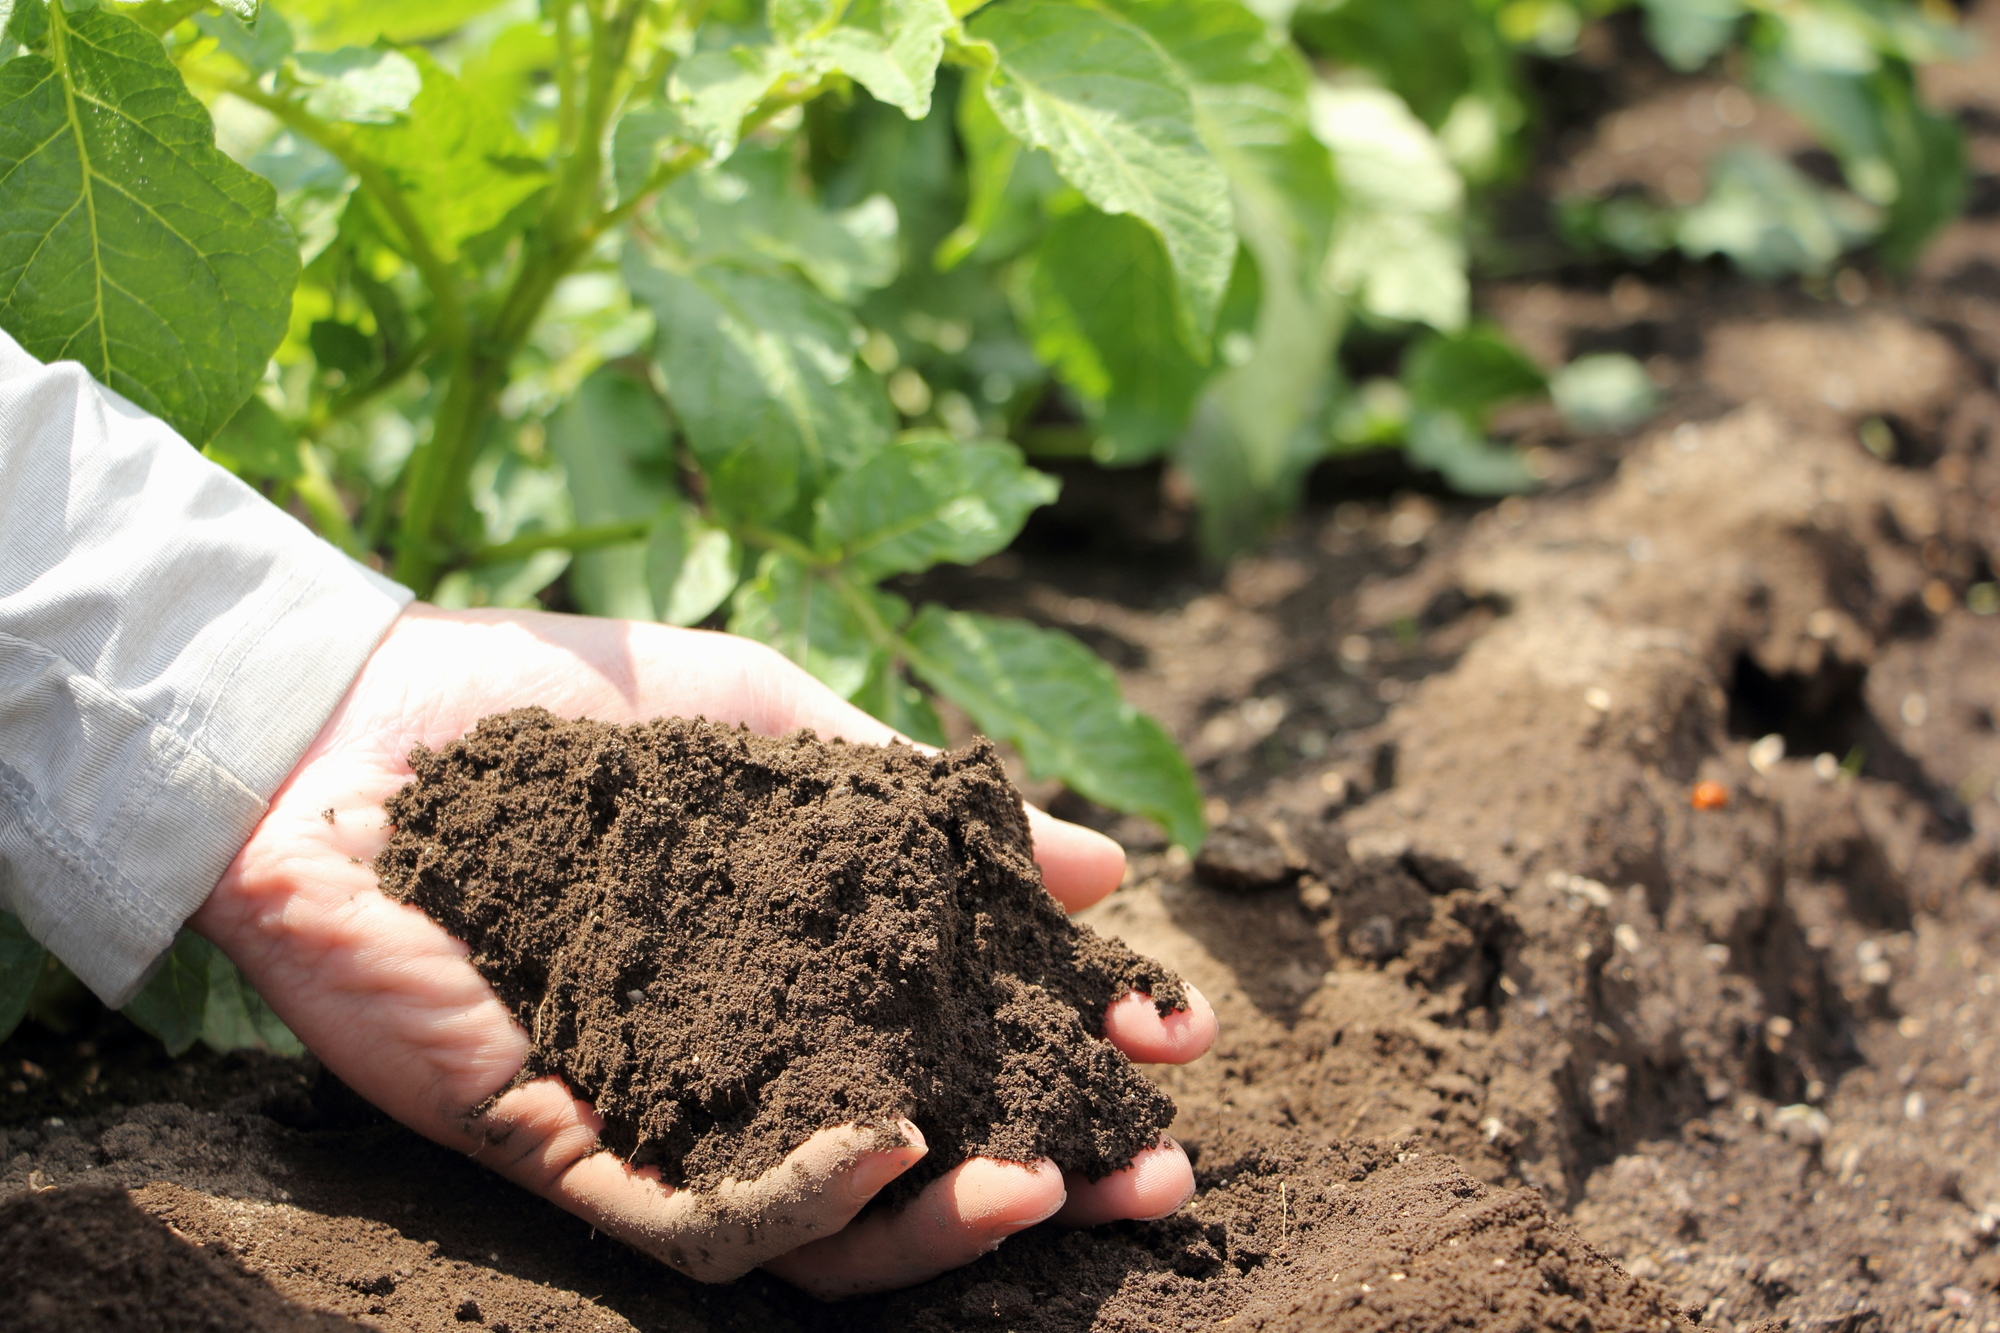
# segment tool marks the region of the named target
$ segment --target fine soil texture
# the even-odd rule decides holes
[[[1538,408],[1503,423],[1546,480],[1538,494],[1494,503],[1455,499],[1390,456],[1332,462],[1277,542],[1221,572],[1201,566],[1176,486],[1078,469],[1012,552],[902,591],[1066,628],[1095,647],[1194,760],[1218,832],[1193,863],[1148,827],[1029,783],[1026,795],[1122,839],[1133,857],[1127,884],[1084,918],[1198,985],[1222,1020],[1216,1051],[1187,1068],[1151,1071],[1178,1108],[1170,1130],[1194,1158],[1199,1195],[1178,1217],[1071,1232],[1036,1227],[971,1266],[904,1293],[822,1306],[759,1274],[723,1288],[695,1285],[376,1115],[306,1061],[204,1054],[173,1063],[127,1025],[80,1009],[69,1031],[29,1023],[0,1052],[0,1327],[47,1309],[88,1328],[93,1299],[198,1289],[265,1328],[312,1316],[395,1333],[468,1328],[620,1333],[1128,1333],[1710,1328],[1720,1333],[2000,1333],[2000,597],[2000,4],[1970,12],[1986,54],[1931,76],[1930,94],[1966,127],[1975,176],[1970,209],[1905,277],[1856,268],[1781,288],[1666,259],[1640,273],[1554,268],[1482,287],[1479,307],[1548,366],[1600,349],[1637,356],[1664,394],[1661,413],[1629,435],[1581,436]],[[1719,82],[1670,75],[1627,49],[1601,71],[1596,106],[1534,188],[1676,195],[1733,136],[1792,153],[1810,142],[1776,107],[1723,116]],[[130,1328],[170,1328],[164,1293]]]
[[[701,1189],[765,1174],[817,1129],[849,1123],[886,1128],[907,1115],[932,1148],[891,1197],[904,1195],[971,1155],[1056,1163],[1099,1179],[1159,1140],[1173,1106],[1102,1035],[1108,1004],[1136,989],[1166,1012],[1184,1003],[1178,977],[1066,918],[1040,882],[1021,800],[989,742],[944,754],[816,740],[809,732],[776,739],[682,718],[623,728],[526,709],[485,720],[459,742],[412,756],[415,779],[388,803],[395,835],[376,863],[384,892],[417,905],[472,949],[471,960],[533,1039],[521,1079],[553,1075],[600,1112],[604,1143],[636,1166],[657,1165],[668,1183]]]

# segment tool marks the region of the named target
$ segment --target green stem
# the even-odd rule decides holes
[[[464,563],[469,567],[479,567],[514,562],[545,550],[589,551],[644,540],[652,529],[652,523],[648,520],[635,520],[573,529],[559,532],[530,534],[501,543],[485,546],[472,553]]]
[[[363,548],[346,507],[314,446],[302,439],[298,447],[303,472],[294,485],[294,493],[310,514],[319,533],[347,554],[358,559],[363,556]]]

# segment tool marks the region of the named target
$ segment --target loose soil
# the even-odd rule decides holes
[[[889,1195],[900,1199],[970,1155],[1056,1163],[1096,1179],[1158,1142],[1174,1108],[1102,1035],[1107,1005],[1136,989],[1166,1012],[1185,1004],[1178,977],[1066,917],[1041,885],[1021,801],[990,742],[939,755],[790,736],[778,739],[682,718],[623,728],[526,709],[488,719],[444,750],[413,755],[414,780],[388,802],[396,833],[376,864],[385,893],[421,908],[472,949],[471,960],[533,1040],[520,1080],[555,1075],[604,1117],[603,1142],[636,1166],[657,1165],[668,1183],[703,1188],[764,1175],[816,1130],[849,1122],[886,1131],[906,1115],[922,1130],[931,1152]]]
[[[1089,640],[1191,753],[1221,832],[1197,866],[1170,852],[1152,829],[1032,785],[1028,795],[1121,837],[1134,858],[1128,884],[1085,919],[1198,984],[1223,1021],[1217,1051],[1189,1068],[1159,1071],[1201,1190],[1178,1218],[1068,1233],[1036,1228],[965,1269],[899,1295],[821,1307],[756,1274],[727,1289],[693,1285],[372,1114],[306,1063],[208,1055],[170,1065],[119,1023],[24,1029],[0,1051],[0,1197],[113,1182],[146,1214],[254,1275],[295,1307],[386,1330],[1040,1330],[1662,1328],[1689,1319],[1719,1331],[2000,1333],[2000,619],[1967,595],[1993,580],[2000,535],[2000,4],[1976,9],[1986,55],[1932,81],[1969,131],[1975,203],[1903,282],[1857,269],[1822,285],[1755,289],[1706,266],[1534,274],[1482,289],[1481,308],[1548,364],[1594,349],[1638,355],[1667,394],[1662,415],[1627,438],[1577,438],[1546,413],[1520,412],[1506,426],[1549,478],[1540,495],[1479,506],[1443,495],[1392,460],[1351,460],[1320,474],[1308,510],[1269,548],[1218,575],[1201,570],[1175,490],[1080,471],[1012,553],[904,591],[1061,626]],[[1760,106],[1746,128],[1715,86],[1618,58],[1595,129],[1578,129],[1539,188],[1646,189],[1670,200],[1705,156],[1740,132],[1785,148],[1797,128]],[[1697,781],[1727,788],[1722,808],[1693,808]],[[59,1290],[39,1269],[6,1293]]]

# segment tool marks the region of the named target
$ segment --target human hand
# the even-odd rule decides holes
[[[870,1197],[925,1155],[921,1133],[906,1121],[897,1135],[851,1125],[821,1130],[765,1177],[706,1195],[667,1186],[650,1167],[635,1172],[598,1144],[599,1118],[553,1077],[505,1090],[521,1069],[530,1040],[472,966],[465,947],[417,909],[382,895],[371,864],[389,839],[383,801],[412,776],[406,757],[417,744],[440,749],[487,715],[526,705],[623,724],[672,714],[743,723],[767,735],[809,726],[823,736],[882,744],[896,735],[771,650],[741,638],[646,624],[524,612],[449,612],[415,605],[392,627],[190,925],[222,949],[329,1070],[402,1123],[474,1158],[641,1249],[705,1280],[726,1280],[758,1266],[825,1297],[910,1285],[972,1260],[1015,1232],[1049,1218],[1076,1225],[1170,1214],[1193,1194],[1192,1168],[1170,1140],[1100,1182],[1064,1175],[1054,1164],[968,1159],[930,1184],[907,1206],[852,1222]],[[1110,839],[1030,809],[1036,857],[1052,895],[1074,911],[1111,893],[1123,875],[1123,853]],[[1135,1061],[1181,1063],[1203,1054],[1217,1033],[1213,1011],[1190,987],[1190,1009],[1161,1018],[1149,999],[1129,995],[1108,1010],[1105,1034]]]

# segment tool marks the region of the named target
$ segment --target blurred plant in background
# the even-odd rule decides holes
[[[1920,102],[1914,71],[1959,49],[1948,8],[1886,0],[843,0],[447,0],[424,7],[373,0],[0,0],[0,216],[24,221],[0,236],[0,324],[41,358],[73,357],[339,544],[445,605],[566,605],[601,614],[720,626],[773,643],[839,692],[918,739],[941,741],[937,697],[1086,798],[1152,817],[1189,848],[1204,835],[1193,776],[1164,731],[1121,699],[1111,672],[1074,638],[1024,623],[911,604],[885,581],[1002,550],[1057,486],[1028,461],[1074,457],[1114,468],[1165,458],[1197,496],[1204,549],[1218,559],[1256,543],[1295,504],[1307,469],[1333,452],[1394,446],[1470,494],[1528,489],[1533,474],[1488,432],[1497,407],[1547,396],[1579,430],[1623,430],[1652,410],[1652,385],[1629,358],[1595,355],[1548,375],[1470,311],[1475,256],[1491,252],[1488,202],[1536,162],[1536,74],[1573,56],[1592,24],[1628,8],[1673,69],[1723,68],[1806,123],[1840,165],[1844,190],[1747,144],[1716,157],[1706,197],[1682,207],[1627,193],[1560,200],[1560,223],[1581,262],[1721,255],[1757,276],[1819,273],[1856,246],[1905,265],[1959,204],[1965,175],[1956,127]],[[226,962],[188,941],[134,1014],[173,1044],[249,1040],[268,1026]],[[0,934],[0,1033],[28,1002],[12,936]],[[1355,384],[1342,366],[1357,338],[1401,370]]]

